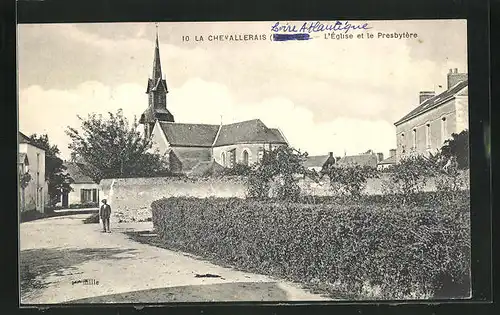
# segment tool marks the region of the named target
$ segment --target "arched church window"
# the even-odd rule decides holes
[[[244,150],[242,154],[242,161],[243,165],[244,165],[248,166],[249,162],[249,154],[247,150]]]

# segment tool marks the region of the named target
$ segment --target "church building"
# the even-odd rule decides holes
[[[210,124],[196,124],[175,122],[173,114],[167,108],[167,96],[168,90],[166,80],[162,75],[158,35],[157,30],[154,56],[152,77],[148,79],[146,92],[149,97],[148,107],[141,116],[139,121],[144,127],[144,136],[152,139],[153,149],[168,156],[170,171],[178,173],[190,173],[198,167],[214,162],[224,167],[231,168],[237,164],[250,165],[261,160],[264,150],[270,150],[279,146],[287,146],[288,142],[283,134],[279,129],[269,128],[259,119],[250,120],[229,124],[214,125]]]

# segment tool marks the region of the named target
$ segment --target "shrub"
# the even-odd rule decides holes
[[[437,174],[437,167],[434,161],[419,155],[413,155],[401,159],[399,163],[390,168],[389,181],[385,181],[383,184],[383,189],[385,193],[394,194],[402,197],[404,203],[414,198],[415,195],[422,191],[427,182],[428,178]]]
[[[300,173],[304,175],[308,173],[306,169],[303,165],[307,153],[303,153],[292,148],[283,146],[264,152],[262,159],[260,162],[253,165],[249,173],[247,180],[248,194],[250,197],[263,198],[273,197],[281,200],[294,200],[298,198],[300,193],[300,189],[296,175]]]
[[[447,287],[443,287],[444,279],[449,279],[459,287],[463,296],[468,296],[470,247],[469,224],[469,206],[467,195],[451,204],[444,203],[438,194],[430,194],[420,198],[427,198],[429,205],[396,209],[376,200],[385,196],[372,197],[369,207],[357,202],[342,204],[327,198],[318,198],[317,204],[307,204],[295,202],[277,202],[252,199],[192,198],[169,198],[152,202],[152,217],[155,230],[168,246],[251,271],[269,274],[305,283],[339,283],[336,288],[363,297],[368,287],[377,288],[379,298],[410,298],[416,294],[446,294]]]
[[[232,168],[224,168],[221,172],[220,176],[246,176],[250,175],[251,167],[243,164],[238,163]]]
[[[441,149],[441,155],[447,159],[453,156],[456,160],[458,169],[469,169],[469,134],[468,130],[464,130],[458,134],[453,133],[451,139],[447,139]]]
[[[349,195],[353,197],[359,198],[363,189],[365,188],[367,179],[379,177],[376,169],[368,166],[351,165],[344,167],[336,167],[334,166],[329,168],[326,173],[330,180],[330,182],[333,188],[339,190],[341,194],[345,194]]]
[[[100,221],[99,214],[97,213],[95,213],[93,214],[87,218],[83,220],[83,223],[86,224],[98,224]]]
[[[96,202],[87,202],[89,203],[77,204],[70,204],[69,207],[71,209],[78,209],[91,208],[95,208],[99,207],[99,204]]]

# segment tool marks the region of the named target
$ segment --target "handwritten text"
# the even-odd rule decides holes
[[[284,25],[280,24],[280,22],[276,22],[271,28],[271,32],[292,33],[311,33],[329,31],[335,31],[347,33],[352,30],[366,30],[371,29],[367,23],[359,24],[352,24],[348,21],[340,22],[342,21],[337,21],[328,24],[324,24],[318,21],[313,22],[305,22],[299,27],[296,25],[291,25],[287,23]]]

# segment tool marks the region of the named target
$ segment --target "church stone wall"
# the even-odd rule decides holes
[[[246,194],[246,188],[243,180],[238,178],[210,179],[193,179],[169,177],[163,177],[159,178],[137,178],[115,179],[105,179],[100,182],[101,192],[101,199],[106,197],[112,208],[112,215],[111,220],[116,223],[120,221],[125,222],[144,220],[151,218],[151,212],[150,205],[154,201],[162,198],[188,196],[203,198],[208,197],[238,197],[243,198]]]
[[[157,178],[103,179],[100,184],[100,199],[106,198],[112,209],[112,223],[138,221],[143,221],[151,218],[151,203],[157,199],[172,197],[185,197],[189,196],[201,198],[214,197],[228,198],[232,197],[245,198],[247,193],[245,179],[237,177],[228,177],[219,179],[213,178],[199,178],[195,179],[167,177]],[[326,177],[319,184],[307,178],[298,180],[303,195],[331,196],[339,193],[329,183]],[[385,184],[391,182],[388,174],[381,174],[380,178],[369,179],[363,193],[369,195],[385,193]],[[429,178],[423,191],[431,191],[436,190],[435,179]],[[461,176],[469,189],[469,171],[464,171]]]

